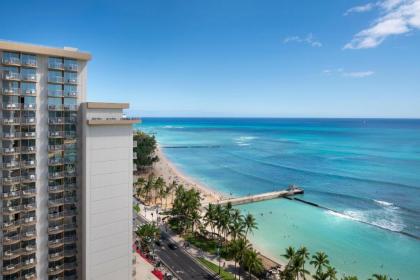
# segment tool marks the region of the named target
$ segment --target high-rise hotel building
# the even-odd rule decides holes
[[[86,98],[87,63],[91,55],[72,48],[55,48],[0,41],[0,94],[1,98],[0,113],[0,192],[0,241],[1,271],[0,280],[19,279],[131,279],[132,271],[131,265],[132,187],[132,124],[137,121],[123,118],[122,110],[129,104],[101,103],[84,103]]]

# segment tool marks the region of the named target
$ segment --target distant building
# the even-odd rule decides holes
[[[0,117],[1,154],[0,169],[1,196],[0,201],[1,274],[0,280],[19,279],[132,279],[131,231],[132,223],[132,185],[133,155],[132,126],[137,120],[124,118],[122,112],[129,104],[103,103],[86,103],[87,65],[91,55],[72,48],[63,49],[0,41],[1,75],[0,92],[1,96]]]

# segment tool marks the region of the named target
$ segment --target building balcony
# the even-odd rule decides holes
[[[62,199],[49,199],[48,203],[49,207],[56,207],[62,205],[64,205],[64,198],[60,198]]]
[[[72,84],[76,85],[78,83],[77,78],[65,78],[65,83],[68,84]]]
[[[77,237],[75,236],[72,236],[68,237],[64,237],[64,243],[66,244],[75,243],[77,241]]]
[[[36,181],[36,175],[34,174],[28,174],[21,177],[21,182],[24,183],[31,183]]]
[[[50,221],[55,220],[63,219],[64,217],[64,212],[57,212],[55,213],[50,213],[48,214],[48,218]]]
[[[51,234],[55,234],[59,233],[64,232],[64,225],[50,225],[48,228],[48,233]]]
[[[48,256],[49,261],[56,261],[64,258],[64,252],[56,252],[54,253],[50,253]]]
[[[30,189],[22,190],[22,197],[28,198],[33,197],[37,196],[36,195],[36,188],[32,188],[34,189]]]
[[[49,69],[58,70],[64,70],[64,63],[60,63],[57,62],[53,63],[48,63],[48,67]]]
[[[22,59],[21,61],[21,65],[26,67],[30,67],[35,68],[37,67],[37,60],[33,59]]]
[[[69,92],[64,92],[64,97],[70,97],[77,98],[78,93],[77,92],[73,92],[67,91]]]
[[[32,139],[36,138],[36,132],[22,132],[21,137],[23,139]]]
[[[22,218],[21,223],[27,226],[29,225],[33,225],[36,224],[36,217],[27,217],[23,219]]]
[[[22,146],[21,149],[21,153],[25,154],[29,154],[37,152],[36,151],[36,146]]]
[[[48,165],[51,166],[56,166],[63,165],[64,163],[64,159],[62,158],[50,158],[48,161]]]
[[[65,124],[75,124],[77,122],[77,118],[75,117],[67,117],[69,118],[65,118],[65,121],[64,119]]]
[[[3,155],[9,155],[18,154],[20,152],[20,148],[18,147],[4,147],[6,148],[2,148]]]
[[[27,90],[22,90],[20,91],[21,95],[31,96],[35,96],[36,94],[36,90],[34,89],[25,89]]]
[[[55,90],[53,91],[48,91],[48,96],[51,97],[63,97],[63,91],[61,90]]]
[[[64,252],[65,257],[69,257],[73,256],[77,254],[77,249],[73,248],[75,249],[65,249]]]
[[[55,118],[49,118],[49,124],[58,124],[58,125],[66,123],[65,122],[65,118],[53,117]]]
[[[2,274],[2,275],[7,276],[5,275],[10,275],[16,273],[21,270],[21,264],[19,263],[15,264],[11,264],[3,267]]]
[[[76,132],[66,131],[64,135],[65,138],[68,139],[75,139],[77,135],[76,136]]]
[[[59,266],[49,267],[48,270],[48,275],[52,276],[63,273],[64,271],[64,265],[57,265]]]
[[[19,66],[21,65],[21,61],[20,58],[14,57],[11,57],[7,58],[2,58],[2,64],[5,65],[15,66]]]
[[[34,202],[30,202],[32,203],[23,204],[22,207],[22,211],[28,211],[26,212],[34,211],[36,208],[36,203]],[[29,219],[28,222],[30,221]]]
[[[20,205],[13,205],[9,206],[5,205],[4,207],[3,205],[3,212],[6,214],[14,214],[20,212],[22,210],[22,206]]]
[[[3,177],[2,180],[1,180],[4,185],[8,185],[19,184],[21,182],[21,178],[20,176],[17,176],[13,177]]]
[[[57,105],[53,104],[49,104],[48,106],[48,110],[53,111],[61,111],[63,110],[63,106],[61,104]]]
[[[57,179],[64,178],[65,176],[64,172],[62,171],[58,172],[50,172],[48,177],[50,178],[48,179]]]
[[[22,110],[36,110],[36,104],[22,104]]]
[[[36,238],[36,232],[31,230],[32,231],[27,231],[22,233],[22,240],[27,241],[32,240]]]
[[[68,177],[72,177],[77,176],[77,174],[76,170],[69,170],[65,171],[65,176]]]
[[[36,161],[34,160],[22,160],[20,164],[21,167],[24,168],[35,168],[36,166]]]
[[[19,95],[20,93],[20,92],[19,88],[3,88],[2,90],[2,94],[5,95]]]
[[[77,265],[77,262],[73,261],[75,262],[65,262],[64,265],[64,269],[67,270],[71,270],[76,269]]]
[[[36,118],[34,117],[22,117],[20,121],[21,121],[21,125],[35,125],[36,123]]]
[[[20,218],[19,220],[9,221],[3,221],[2,225],[2,229],[6,229],[9,230],[20,226],[21,222]]]
[[[36,74],[21,74],[21,80],[23,81],[32,82],[36,82],[37,77]]]
[[[62,239],[57,239],[49,240],[48,242],[48,246],[51,248],[56,248],[60,246],[63,246],[64,244],[64,238],[60,238]]]
[[[20,110],[21,108],[21,104],[19,103],[3,103],[2,108],[5,110]]]
[[[6,80],[19,81],[20,79],[20,74],[15,72],[4,72],[3,75],[3,79]]]
[[[22,250],[21,248],[16,248],[18,249],[6,250],[8,251],[3,251],[3,260],[8,259],[6,260],[10,260],[18,257],[21,256]]]
[[[64,225],[64,229],[67,231],[69,231],[77,229],[77,225],[76,223],[72,223],[70,224],[66,224]]]
[[[23,262],[22,263],[22,270],[27,270],[35,267],[37,263],[36,264],[36,259],[34,258],[32,258],[27,260]]]
[[[64,78],[59,76],[55,76],[57,77],[48,77],[48,82],[50,83],[63,84],[64,80]]]
[[[59,193],[64,191],[64,185],[51,185],[53,186],[49,186],[48,189],[49,193]]]
[[[63,138],[65,134],[64,131],[49,131],[49,137],[52,138]]]
[[[34,272],[29,272],[25,274],[23,273],[22,272],[23,276],[23,279],[26,280],[34,280],[38,279],[36,277],[36,273]]]
[[[62,145],[49,145],[48,148],[49,151],[62,151],[64,148],[64,146]]]
[[[34,244],[32,245],[27,245],[24,249],[23,247],[22,253],[26,255],[28,254],[32,254],[32,253],[36,252],[36,245]]]
[[[9,236],[3,236],[2,241],[4,246],[5,245],[11,245],[17,243],[21,241],[21,235],[19,234],[15,234],[17,235]]]
[[[19,162],[15,161],[11,162],[6,162],[2,164],[2,168],[8,170],[12,170],[21,168],[20,167],[20,166]]]
[[[3,117],[2,121],[3,125],[19,125],[21,122],[20,118],[10,117]]]
[[[77,72],[78,70],[78,65],[76,64],[65,64],[64,66],[64,70],[68,71]]]
[[[66,104],[63,106],[64,110],[69,111],[77,111],[77,105],[66,105]]]
[[[5,199],[6,200],[15,199],[19,197],[20,197],[21,193],[20,191],[10,191],[8,192],[4,192],[1,194],[1,198]]]

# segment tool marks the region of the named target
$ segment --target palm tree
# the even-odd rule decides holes
[[[288,263],[291,263],[291,259],[292,261],[296,256],[296,250],[293,248],[295,247],[289,246],[286,250],[285,254],[281,255],[284,257],[288,260]]]
[[[244,236],[245,226],[243,222],[239,221],[235,221],[229,225],[229,233],[233,240],[235,240],[239,237],[240,237]]]
[[[238,263],[242,264],[244,257],[244,256],[247,250],[251,249],[251,246],[247,240],[243,238],[240,238],[235,240],[230,243],[231,249],[231,256],[232,254],[234,260],[235,270],[236,271],[237,262]],[[239,280],[240,278],[240,272],[239,270],[238,274]],[[235,278],[236,280],[236,276],[235,274]]]
[[[323,252],[316,252],[315,255],[312,256],[312,260],[310,262],[311,265],[315,265],[313,266],[315,267],[317,272],[318,272],[322,271],[323,267],[325,267],[329,265],[329,263],[328,256]]]
[[[245,252],[244,259],[243,261],[248,270],[248,275],[250,280],[252,275],[253,274],[260,274],[264,269],[261,259],[261,258],[258,257],[258,253],[253,249],[251,248]]]
[[[155,204],[156,205],[157,198],[160,196],[161,192],[161,191],[164,187],[166,183],[162,177],[158,177],[155,181],[153,185],[154,192],[154,196]]]
[[[245,218],[244,221],[246,230],[245,233],[245,237],[247,237],[249,231],[251,234],[254,230],[258,229],[257,223],[255,218],[254,217],[251,213],[248,213]]]
[[[144,185],[144,192],[146,195],[146,201],[150,201],[150,192],[153,190],[154,186],[155,178],[153,174],[151,174],[148,178],[147,182]]]
[[[357,280],[359,279],[355,276],[344,276],[340,279],[343,280]]]
[[[337,272],[335,268],[331,266],[327,266],[327,268],[326,273],[329,280],[335,280],[337,279],[336,274],[337,276]]]
[[[299,269],[299,273],[303,278],[305,280],[306,278],[305,274],[309,274],[309,271],[305,270],[305,266],[306,260],[310,260],[309,259],[310,254],[308,250],[305,246],[301,246],[297,251],[296,254],[300,257],[301,261],[301,263],[300,261],[301,266]]]
[[[209,204],[205,214],[204,216],[205,226],[210,226],[212,234],[212,235],[214,234],[215,218],[215,212],[216,206],[215,208],[214,204]]]

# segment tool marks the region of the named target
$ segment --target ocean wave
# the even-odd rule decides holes
[[[387,219],[381,218],[375,219],[369,218],[373,215],[370,211],[348,210],[344,211],[343,213],[331,210],[326,210],[326,213],[338,217],[352,220],[360,222],[388,230],[395,232],[403,232],[405,226],[401,219],[396,215],[390,216],[391,219]]]
[[[170,125],[166,125],[164,126],[163,127],[163,128],[168,129],[182,129],[185,127],[181,126],[176,126]]]

